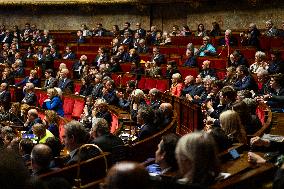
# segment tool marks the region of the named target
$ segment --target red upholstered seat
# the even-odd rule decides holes
[[[216,71],[217,76],[219,80],[223,80],[224,79],[226,75],[226,71]]]
[[[122,86],[126,86],[127,82],[131,80],[135,80],[135,76],[129,75],[130,76],[124,75],[121,77],[121,84]]]
[[[145,89],[149,89],[149,90],[153,88],[156,88],[157,82],[157,80],[152,78],[147,78],[145,84]]]
[[[225,69],[227,66],[227,60],[225,59],[215,59],[211,60],[211,65],[210,66],[211,68],[220,69]]]
[[[116,86],[119,87],[120,85],[121,79],[121,75],[120,74],[112,73],[111,76],[112,80],[114,81]]]
[[[151,60],[151,55],[149,54],[141,54],[139,55],[141,59],[142,60],[146,62]]]
[[[74,105],[72,115],[72,117],[77,119],[80,118],[80,117],[83,112],[83,108],[84,110],[85,103],[84,99],[75,99],[74,101]]]
[[[65,96],[63,100],[63,104],[64,116],[72,115],[74,106],[74,99],[71,97]]]
[[[165,79],[157,79],[157,81],[156,88],[162,92],[164,92],[169,89],[169,80]]]
[[[131,64],[127,63],[122,63],[121,65],[120,63],[121,70],[124,72],[130,72],[131,68]]]
[[[271,38],[271,46],[270,44],[271,48],[277,48],[284,47],[284,38],[282,37],[279,37],[275,38]]]
[[[27,68],[34,68],[36,61],[33,59],[26,59],[25,62]]]
[[[47,93],[43,92],[39,94],[38,101],[39,106],[42,107],[43,103],[48,97]]]
[[[74,90],[75,94],[77,91],[79,94],[81,87],[81,83],[79,83],[75,82],[74,85]]]
[[[144,89],[145,89],[146,78],[144,77],[142,77],[139,82],[138,84],[138,88],[143,90]]]
[[[189,75],[191,75],[195,77],[198,75],[198,69],[196,68],[180,67],[178,68],[183,78],[184,78]]]

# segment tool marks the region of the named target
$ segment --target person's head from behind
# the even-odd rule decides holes
[[[199,184],[206,186],[210,185],[214,180],[217,175],[218,177],[219,169],[219,165],[217,157],[217,151],[215,142],[212,136],[204,132],[194,132],[189,134],[185,135],[179,139],[175,152],[180,172],[182,174],[183,178],[187,178],[190,183],[194,183]]]
[[[173,115],[173,106],[169,103],[162,103],[159,108],[162,112],[165,117],[172,117]]]
[[[141,125],[146,124],[150,124],[151,126],[154,120],[154,112],[152,108],[150,107],[143,106],[139,108],[137,115],[137,123]]]
[[[38,123],[34,125],[33,125],[32,129],[34,134],[40,139],[44,137],[46,134],[46,130],[45,125]]]
[[[110,133],[110,129],[107,121],[103,118],[96,118],[93,122],[92,127],[90,133],[90,135],[94,138],[96,138],[101,136],[106,135]]]
[[[32,150],[34,146],[33,142],[32,140],[27,138],[28,139],[21,139],[19,143],[19,154],[22,155],[28,154],[30,155]]]
[[[35,109],[30,109],[28,112],[27,116],[28,120],[29,121],[31,121],[29,122],[36,120],[34,119],[38,118],[38,111]]]
[[[134,189],[132,188],[139,189],[148,189],[150,186],[150,178],[148,173],[143,166],[138,163],[132,162],[120,162],[116,164],[109,170],[109,171],[105,179],[105,182],[103,186],[104,189]]]
[[[151,88],[148,95],[151,101],[154,101],[159,99],[160,97],[161,91],[156,88],[152,88],[152,90]]]
[[[59,157],[60,155],[60,153],[63,148],[63,146],[59,139],[55,137],[49,137],[46,139],[46,143],[45,144],[50,147],[50,148],[52,151],[52,156],[55,157]]]
[[[88,133],[85,128],[83,124],[77,121],[76,121],[73,120],[68,123],[64,125],[64,129],[62,137],[63,138],[63,142],[65,146],[66,149],[70,152],[78,148],[86,142],[88,138]]]
[[[224,86],[226,87],[223,87],[220,91],[219,95],[220,101],[223,105],[228,104],[234,102],[235,102],[237,94],[233,87],[229,86]]]
[[[33,91],[34,89],[34,84],[29,82],[27,84],[26,82],[25,89],[26,93],[29,93]]]
[[[37,144],[33,149],[31,153],[31,163],[33,171],[41,170],[44,169],[48,169],[50,164],[50,162],[52,159],[52,151],[50,147],[44,144]]]
[[[232,110],[228,110],[223,112],[222,112],[219,118],[221,127],[224,131],[227,136],[232,139],[233,142],[238,142],[246,144],[247,140],[246,137],[246,133],[244,127],[241,122],[240,116],[239,115],[236,111]]]
[[[45,110],[44,115],[45,113],[45,117],[44,119],[47,123],[48,124],[58,124],[59,120],[59,118],[57,114],[54,110]]]
[[[175,134],[171,133],[172,134],[169,134],[162,136],[162,139],[158,145],[158,149],[156,150],[155,157],[155,162],[164,168],[168,168],[169,167],[173,170],[177,170],[178,168],[177,161],[175,155],[175,150],[177,143],[180,137]]]

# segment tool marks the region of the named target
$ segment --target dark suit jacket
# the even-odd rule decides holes
[[[103,94],[102,95],[102,90],[104,86],[102,83],[98,83],[100,84],[96,84],[93,88],[91,94],[92,95],[94,99],[101,98]]]
[[[237,46],[238,42],[236,38],[232,36],[229,38],[229,45],[232,46]],[[221,46],[226,45],[225,37],[223,37],[219,39],[219,45]]]
[[[18,86],[23,86],[27,83],[29,83],[29,82],[34,84],[35,87],[39,87],[40,86],[40,82],[38,78],[29,79],[29,76],[26,77],[21,81],[15,84],[18,88]]]
[[[41,58],[38,62],[39,66],[40,64],[43,72],[44,73],[46,69],[54,69],[54,59],[52,55],[50,54],[43,56],[42,59]]]
[[[131,48],[133,45],[133,41],[131,37],[127,38],[123,38],[120,42],[121,45],[126,45]]]
[[[200,72],[200,76],[203,78],[204,78],[208,75],[212,77],[218,78],[217,77],[216,73],[214,69],[208,68],[210,69],[203,70]]]
[[[76,55],[72,52],[68,53],[65,53],[62,57],[62,58],[67,59],[71,59],[71,60],[76,58]]]
[[[190,57],[185,61],[184,66],[195,67],[197,66],[197,61],[195,56],[191,56],[193,57]]]
[[[28,105],[32,106],[36,106],[37,102],[37,97],[35,93],[33,92],[29,93],[26,93],[22,101],[22,103],[28,104]]]
[[[94,35],[99,36],[105,36],[107,32],[107,30],[103,28],[99,30],[98,29],[93,32]]]
[[[66,77],[64,82],[64,79],[59,80],[58,85],[57,84],[58,88],[59,88],[63,91],[61,92],[68,93],[73,93],[74,89],[73,81],[67,78]]]
[[[166,59],[164,55],[163,54],[159,54],[157,55],[152,57],[151,59],[152,63],[154,60],[157,64],[158,65],[165,64],[166,63]]]
[[[134,30],[136,34],[137,33],[138,33],[142,39],[143,38],[146,36],[146,30],[145,30],[141,28],[142,29]]]
[[[186,95],[187,94],[188,94],[192,96],[193,93],[192,93],[195,87],[193,84],[191,84],[186,86],[182,89],[181,94],[181,96],[185,97]]]
[[[79,156],[82,162],[83,161],[84,161],[94,157],[100,154],[100,153],[96,148],[92,147],[87,147],[81,150],[81,154],[79,154],[79,148],[75,150],[75,152],[73,156],[68,159],[67,158],[66,165],[71,165],[77,163],[79,160]]]
[[[53,77],[51,77],[48,81],[46,78],[43,89],[47,89],[56,87],[57,85],[57,79]]]
[[[121,138],[119,138],[119,137],[112,134],[107,134],[103,135],[94,139],[91,143],[93,143],[97,145],[105,152],[111,152],[113,147],[121,145],[125,145],[124,144]]]
[[[9,110],[10,106],[11,99],[11,95],[9,91],[3,91],[2,95],[1,93],[0,96],[0,102],[3,104],[4,108],[6,111]]]
[[[145,46],[144,47],[138,46],[137,49],[137,53],[140,54],[145,54],[149,52],[149,47]]]
[[[24,75],[24,69],[21,67],[17,68],[19,69],[13,71],[13,76],[16,77],[23,77]]]
[[[252,90],[257,91],[257,86],[255,81],[252,76],[248,75],[249,76],[246,76],[242,79],[237,80],[235,84],[234,83],[234,88],[237,90]]]
[[[77,39],[77,43],[85,43],[85,39],[82,35],[82,37],[80,37]]]
[[[139,140],[142,140],[152,135],[156,130],[153,125],[148,124],[144,124],[141,129],[138,135]]]

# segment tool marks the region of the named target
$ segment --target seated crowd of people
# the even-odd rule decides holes
[[[275,112],[284,112],[284,63],[278,50],[270,51],[271,61],[266,58],[266,53],[259,49],[259,39],[260,33],[255,24],[251,24],[248,34],[241,34],[242,44],[255,46],[258,50],[255,55],[255,62],[249,65],[244,55],[238,49],[229,55],[225,79],[219,78],[215,69],[210,67],[210,59],[203,61],[202,67],[197,76],[189,75],[183,78],[175,61],[167,61],[165,56],[160,53],[159,45],[170,45],[172,36],[192,36],[192,31],[185,25],[181,32],[175,24],[171,33],[162,33],[153,25],[149,32],[141,28],[141,24],[137,22],[135,30],[131,30],[130,23],[126,22],[122,31],[115,25],[112,31],[108,31],[100,24],[93,30],[88,30],[85,24],[77,33],[77,43],[84,43],[87,36],[114,36],[111,49],[100,47],[96,58],[91,62],[85,54],[78,59],[70,46],[65,46],[65,54],[60,54],[55,40],[47,30],[42,31],[27,23],[22,31],[15,25],[12,33],[2,25],[0,29],[0,40],[3,44],[0,54],[1,75],[0,80],[0,107],[1,135],[0,145],[4,153],[0,153],[1,165],[7,169],[8,176],[3,177],[1,182],[16,187],[21,185],[37,187],[35,181],[25,182],[31,177],[35,178],[41,175],[78,162],[78,160],[86,160],[101,154],[97,149],[79,150],[85,144],[95,144],[104,152],[112,152],[115,147],[124,145],[122,138],[111,133],[112,116],[108,105],[114,105],[130,113],[131,119],[135,124],[135,134],[138,140],[143,140],[162,130],[173,121],[174,112],[172,104],[161,101],[161,91],[153,87],[147,92],[137,87],[142,76],[165,78],[169,80],[170,86],[166,93],[201,107],[204,124],[203,131],[194,132],[181,137],[174,134],[164,135],[155,154],[155,164],[149,165],[130,162],[121,162],[111,168],[102,187],[110,188],[147,188],[154,184],[158,188],[181,188],[189,185],[194,188],[206,188],[215,182],[220,173],[220,166],[217,154],[231,147],[235,142],[253,146],[272,146],[281,150],[282,144],[275,144],[256,137],[248,141],[247,136],[255,133],[263,126],[256,114],[257,103],[265,103]],[[185,47],[186,55],[184,66],[197,67],[197,56],[217,56],[217,50],[210,42],[210,37],[221,36],[221,31],[217,23],[213,23],[213,29],[208,33],[201,23],[195,35],[203,38],[203,45],[199,48],[194,48],[194,43]],[[65,124],[62,134],[59,132],[60,117],[64,117],[63,94],[82,95],[85,99],[85,106],[79,120],[72,120]],[[131,71],[123,74],[135,75],[134,80],[128,81],[125,88],[117,87],[111,73],[121,73],[120,64],[131,63]],[[232,31],[226,29],[224,37],[219,40],[219,46],[237,46],[237,40],[231,35]],[[267,21],[265,35],[269,37],[283,36],[283,30],[277,30],[271,21]],[[12,102],[9,86],[21,89],[23,97],[20,102]],[[46,181],[43,187],[56,188],[55,182],[61,183],[62,188],[71,188],[70,183],[60,179]],[[140,54],[149,53],[150,45],[154,45],[152,59],[142,66]],[[47,91],[47,98],[40,104],[34,89],[39,88]],[[75,60],[72,69],[62,62],[56,70],[54,63],[55,59]],[[260,163],[266,162],[262,157],[250,152],[248,161]],[[35,59],[34,68],[25,76],[26,67],[25,63],[27,59]],[[274,186],[281,188],[281,178],[284,167],[282,166]],[[10,125],[22,126],[21,138]],[[8,174],[17,174],[20,180],[14,184]],[[75,92],[74,80],[81,80],[80,90]],[[165,182],[155,176],[169,176],[175,179]],[[29,43],[26,53],[22,54],[21,47],[22,43]],[[68,155],[58,161],[63,149],[68,150]],[[5,167],[8,163],[13,163],[19,171]],[[162,73],[161,65],[167,65],[166,73]],[[21,76],[20,82],[14,79]],[[44,117],[39,115],[44,111]],[[142,184],[137,187],[137,182]]]

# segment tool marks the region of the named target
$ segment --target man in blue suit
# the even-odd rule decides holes
[[[69,70],[67,69],[62,69],[60,73],[60,78],[58,84],[58,86],[56,86],[62,90],[62,92],[67,93],[73,93],[74,89],[73,81],[67,78],[68,74],[69,74]]]
[[[238,78],[235,84],[234,85],[235,90],[252,90],[257,91],[257,87],[256,83],[254,79],[250,74],[247,67],[243,65],[239,65],[236,70],[237,78]]]
[[[154,121],[155,117],[152,115],[154,115],[154,111],[149,107],[142,107],[138,110],[137,119],[137,123],[142,126],[139,127],[141,128],[139,134],[138,132],[138,137],[141,141],[142,140],[154,134],[157,130],[154,125]]]

